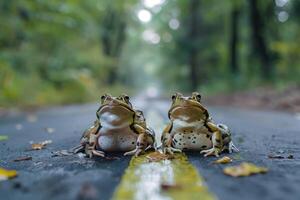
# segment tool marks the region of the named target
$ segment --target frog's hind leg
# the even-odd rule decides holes
[[[213,155],[217,157],[219,157],[219,152],[220,154],[223,148],[223,144],[222,135],[220,131],[216,125],[210,122],[208,122],[207,125],[213,132],[212,139],[213,148],[207,150],[203,150],[199,153],[204,154],[205,157]]]

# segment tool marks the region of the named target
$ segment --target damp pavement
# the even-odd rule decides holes
[[[90,159],[77,155],[55,156],[54,152],[69,149],[77,144],[83,130],[93,123],[95,116],[95,111],[99,106],[95,104],[86,104],[42,109],[34,113],[17,113],[13,115],[0,118],[0,135],[7,135],[8,139],[0,142],[0,167],[8,169],[14,169],[18,171],[18,177],[7,181],[0,181],[0,199],[106,199],[110,199],[119,183],[122,176],[130,161],[130,157],[124,157],[120,154],[109,155],[111,159]],[[235,178],[224,175],[221,170],[226,166],[212,164],[213,158],[204,158],[197,152],[187,152],[188,159],[196,168],[205,181],[210,191],[222,200],[283,199],[300,199],[300,118],[295,115],[277,112],[263,111],[253,111],[227,107],[209,107],[209,111],[216,122],[221,122],[229,126],[233,136],[233,141],[241,152],[228,155],[235,159],[233,163],[228,165],[234,165],[244,161],[251,162],[259,166],[263,166],[269,169],[269,173],[256,175],[249,177]],[[144,111],[147,121],[159,134],[167,120],[167,113],[169,106],[169,102],[165,100],[136,98],[133,103],[135,107]],[[31,150],[31,143],[36,143],[51,139],[52,143],[47,145],[45,149],[33,151]],[[21,157],[32,157],[32,159],[18,162],[12,161]],[[269,158],[268,155],[281,155],[281,159]]]

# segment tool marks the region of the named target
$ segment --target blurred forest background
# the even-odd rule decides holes
[[[1,0],[0,5],[0,107],[29,106],[40,106],[94,101],[104,92],[115,94],[126,92],[132,95],[145,90],[150,96],[165,95],[178,91],[186,92],[197,90],[206,95],[214,95],[248,90],[264,86],[276,91],[300,83],[300,0],[294,0],[165,0],[129,0],[125,1],[99,0]],[[268,92],[262,89],[261,93]]]

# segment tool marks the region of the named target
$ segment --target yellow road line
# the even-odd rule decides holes
[[[191,199],[212,200],[216,199],[214,195],[208,191],[208,189],[204,183],[203,178],[198,173],[197,169],[191,164],[189,162],[185,154],[176,154],[174,159],[170,160],[164,160],[157,162],[149,162],[147,158],[148,154],[137,157],[133,157],[130,162],[129,166],[126,170],[123,176],[120,184],[115,192],[113,199],[116,200],[128,200],[132,199],[141,200],[170,200],[168,199],[180,200]]]

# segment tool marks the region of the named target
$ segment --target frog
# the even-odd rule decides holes
[[[149,149],[154,149],[155,132],[147,126],[143,111],[134,109],[131,103],[129,96],[125,94],[115,97],[109,94],[101,95],[100,106],[96,112],[97,119],[94,121],[93,125],[84,131],[80,140],[80,145],[74,148],[74,153],[83,152],[89,157],[105,157],[105,152],[125,152],[124,156],[130,155],[139,156]]]
[[[209,156],[214,156],[219,157],[220,153],[227,151],[231,153],[239,150],[234,145],[231,139],[231,134],[229,128],[224,124],[216,124],[210,115],[207,109],[202,105],[201,98],[201,94],[197,92],[193,92],[191,96],[184,96],[180,93],[175,93],[172,97],[172,103],[168,113],[169,122],[162,132],[161,140],[163,153],[168,154],[172,154],[176,152],[188,151],[198,151],[206,157]]]

